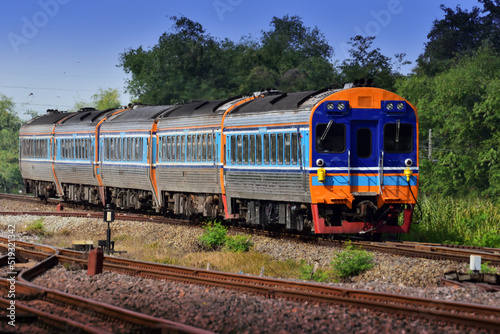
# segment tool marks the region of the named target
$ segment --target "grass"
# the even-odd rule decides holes
[[[408,240],[425,242],[446,243],[467,245],[500,248],[500,212],[499,207],[492,202],[482,199],[458,199],[439,197],[429,197],[421,196],[419,202],[422,208],[423,214],[421,223],[417,225],[413,225],[410,234],[403,236],[404,240]],[[418,210],[414,213],[418,215]]]
[[[52,235],[48,232],[47,232],[43,223],[45,218],[41,217],[31,223],[27,225],[26,230],[28,233],[39,236],[40,237]]]

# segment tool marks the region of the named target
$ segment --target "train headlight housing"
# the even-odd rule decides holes
[[[325,108],[327,113],[331,114],[348,112],[349,108],[349,102],[347,101],[329,101],[325,103],[324,108]]]
[[[406,112],[407,106],[407,105],[406,101],[382,101],[382,110],[389,113],[402,113]]]

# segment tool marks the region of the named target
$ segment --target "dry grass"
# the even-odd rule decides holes
[[[264,269],[264,275],[270,277],[296,279],[300,278],[300,265],[293,260],[281,261],[274,260],[271,256],[256,252],[250,252],[236,253],[219,251],[209,252],[204,251],[199,247],[191,247],[192,249],[185,250],[169,246],[161,242],[148,242],[146,237],[142,238],[134,238],[124,234],[111,238],[117,243],[116,250],[124,250],[128,252],[119,256],[146,261],[168,264],[183,266],[194,268],[206,269],[209,262],[212,270],[236,273],[242,273],[254,275],[260,275],[262,266]],[[65,248],[71,247],[72,241],[76,239],[81,239],[81,234],[79,237],[67,230],[62,230],[51,235],[41,237],[40,243],[52,245]],[[103,235],[87,235],[87,239],[95,240],[102,239]]]

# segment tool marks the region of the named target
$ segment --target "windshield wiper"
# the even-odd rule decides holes
[[[327,125],[327,126],[320,139],[322,142],[325,139],[333,123],[333,120],[330,120],[328,124]]]

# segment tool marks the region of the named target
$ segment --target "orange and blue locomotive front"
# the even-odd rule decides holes
[[[311,193],[312,213],[315,233],[397,233],[409,231],[413,209],[416,199],[418,183],[418,124],[416,110],[411,104],[396,94],[377,88],[360,87],[340,91],[330,95],[317,103],[311,114],[310,128],[309,178]]]

